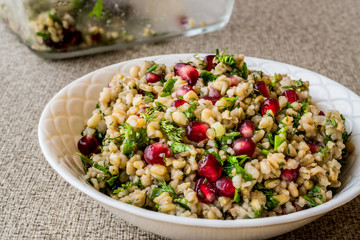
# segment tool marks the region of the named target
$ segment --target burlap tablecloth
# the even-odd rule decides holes
[[[360,0],[336,1],[287,1],[273,0],[249,1],[237,1],[230,23],[221,31],[190,38],[179,38],[166,42],[155,44],[149,44],[118,51],[74,59],[58,61],[45,60],[36,56],[15,37],[4,25],[0,23],[0,135],[0,239],[75,239],[79,238],[100,239],[162,239],[157,236],[130,225],[106,211],[93,200],[70,186],[47,163],[39,147],[37,137],[37,127],[41,112],[51,97],[70,82],[87,73],[102,67],[129,59],[153,55],[175,53],[213,52],[217,48],[222,49],[229,48],[230,53],[243,53],[249,56],[271,59],[292,64],[315,71],[339,82],[360,95],[360,83],[358,75],[360,59]],[[331,212],[314,222],[299,229],[279,237],[276,239],[360,239],[360,196],[349,203]]]

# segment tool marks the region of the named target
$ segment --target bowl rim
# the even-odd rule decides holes
[[[252,219],[219,220],[215,220],[199,218],[191,218],[165,214],[130,205],[116,200],[98,191],[75,176],[59,164],[57,159],[50,154],[50,150],[47,148],[43,139],[45,139],[44,133],[41,127],[43,124],[51,106],[55,100],[70,88],[75,86],[80,82],[92,75],[124,64],[128,64],[132,62],[148,60],[153,58],[162,57],[177,57],[180,59],[193,57],[195,53],[187,53],[183,54],[171,54],[157,55],[133,59],[117,63],[98,69],[83,76],[70,83],[63,88],[48,102],[41,115],[38,127],[38,138],[41,149],[46,159],[53,169],[66,181],[71,185],[92,198],[103,204],[134,215],[148,219],[175,224],[190,226],[204,227],[229,228],[257,227],[275,225],[298,221],[322,215],[350,201],[360,194],[360,176],[354,176],[356,184],[352,184],[352,186],[343,193],[337,194],[336,198],[329,201],[318,206],[301,211],[285,215]],[[270,62],[287,66],[300,70],[309,72],[323,78],[327,81],[340,85],[352,93],[360,99],[358,95],[351,90],[340,84],[322,75],[312,71],[286,63],[266,59],[251,57],[245,57],[245,59],[256,61]],[[210,54],[198,53],[197,56],[205,56]]]

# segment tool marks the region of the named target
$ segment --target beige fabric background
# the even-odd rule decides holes
[[[87,73],[102,67],[125,60],[152,55],[175,53],[214,52],[216,48],[223,49],[228,47],[231,53],[243,53],[249,56],[271,59],[292,64],[315,71],[339,82],[360,95],[360,81],[358,76],[360,59],[360,0],[332,1],[327,0],[315,1],[258,0],[254,1],[237,0],[230,24],[220,31],[191,38],[181,38],[157,44],[149,44],[118,51],[69,60],[53,61],[42,59],[31,53],[1,22],[0,27],[0,178],[0,239],[158,239],[162,238],[129,225],[102,208],[90,198],[76,190],[63,180],[47,163],[39,147],[37,137],[37,127],[41,112],[51,97],[70,82]],[[276,239],[360,239],[360,196],[346,205],[331,212],[313,223],[279,237]]]

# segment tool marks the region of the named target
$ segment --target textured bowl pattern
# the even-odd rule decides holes
[[[84,180],[82,165],[80,159],[75,153],[77,149],[77,143],[81,136],[80,134],[97,103],[101,91],[117,73],[127,74],[131,66],[140,64],[145,60],[154,61],[168,65],[181,61],[187,61],[193,59],[193,54],[178,54],[176,55],[163,55],[132,60],[116,64],[93,72],[80,78],[67,86],[54,96],[46,107],[41,117],[38,130],[40,146],[46,158],[50,164],[64,179],[77,188],[98,201],[103,206],[115,214],[133,224],[155,233],[173,238],[206,239],[228,239],[236,237],[246,239],[272,237],[290,231],[314,220],[329,211],[351,200],[360,193],[360,97],[350,90],[330,79],[318,74],[301,68],[286,64],[267,60],[248,57],[245,58],[249,69],[261,70],[267,74],[286,73],[292,78],[310,81],[310,94],[321,110],[337,109],[345,116],[347,129],[353,133],[351,139],[355,146],[355,151],[348,160],[346,166],[342,168],[342,186],[333,199],[317,207],[288,215],[259,219],[245,219],[230,221],[199,219],[191,219],[158,213],[132,206],[115,200],[97,191]],[[206,55],[200,53],[200,58]]]

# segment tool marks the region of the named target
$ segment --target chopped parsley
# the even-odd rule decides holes
[[[141,180],[136,181],[138,182],[131,182],[126,184],[122,184],[120,188],[118,188],[112,192],[115,194],[117,194],[121,192],[130,188],[131,187],[136,186],[140,188],[144,188],[142,184],[141,185]]]
[[[103,4],[102,0],[97,0],[97,1],[94,7],[90,13],[88,15],[89,17],[93,17],[91,16],[96,15],[96,16],[99,20],[101,17],[102,12],[103,8]]]
[[[175,78],[169,78],[171,79],[167,80],[165,84],[163,90],[163,94],[162,92],[161,97],[165,97],[171,95],[171,93],[175,83],[178,80]]]
[[[41,37],[45,40],[49,40],[50,38],[50,33],[47,33],[37,32],[36,35]]]
[[[158,64],[154,64],[153,66],[148,69],[147,70],[148,73],[153,72],[155,72],[158,66]]]
[[[208,82],[211,82],[217,79],[218,76],[216,76],[209,71],[204,70],[204,72],[203,70],[199,77],[202,78],[203,78],[205,86],[206,84],[207,86]]]
[[[277,75],[275,72],[272,80],[271,85],[271,86],[275,87],[277,82]]]
[[[77,155],[80,156],[81,161],[84,169],[86,173],[88,170],[87,166],[92,164],[92,161],[90,159],[79,152],[76,152]]]
[[[236,100],[237,102],[238,96],[234,97],[222,97],[220,100],[222,99],[230,102],[230,104],[223,106],[221,106],[228,110],[230,111],[233,110],[233,109],[235,105]]]
[[[247,155],[241,155],[239,156],[229,156],[227,160],[224,164],[223,170],[229,177],[233,177],[233,176],[232,172],[234,168],[236,170],[236,174],[241,174],[242,178],[246,181],[250,181],[255,180],[252,176],[251,174],[247,173],[246,172],[244,168],[240,166],[249,158]],[[240,159],[240,163],[239,161]]]
[[[169,140],[170,140],[174,142],[181,142],[182,138],[182,134],[186,131],[183,128],[177,127],[172,124],[169,120],[164,120],[160,122],[160,126],[161,128],[166,134]]]
[[[112,177],[108,180],[107,179],[107,183],[110,185],[108,186],[112,186],[118,178],[119,176],[120,175],[116,175]]]
[[[342,133],[342,138],[344,143],[347,143],[345,142],[349,141],[350,135],[351,137],[352,132],[349,133],[345,131]]]
[[[336,122],[334,117],[330,118],[332,119],[327,119],[327,122],[331,124],[333,127],[337,127],[337,122]]]
[[[145,119],[146,123],[148,123],[154,121],[156,116],[155,115],[155,108],[151,107],[147,108],[144,110],[145,111],[139,114]]]
[[[111,175],[109,171],[106,167],[102,166],[97,163],[93,163],[92,167],[93,167],[101,171],[106,174]]]
[[[187,204],[189,202],[184,198],[183,198],[177,194],[176,193],[173,187],[169,184],[168,184],[164,181],[162,181],[158,180],[161,186],[162,187],[156,187],[154,188],[150,197],[152,200],[160,195],[165,192],[168,192],[171,197],[173,198],[173,202],[183,208],[187,210],[191,210],[190,209]]]
[[[266,188],[260,183],[256,183],[256,184],[253,189],[263,192],[266,197],[267,201],[265,205],[268,211],[270,211],[277,207],[280,202],[273,197],[276,193],[274,190]]]
[[[125,137],[126,139],[123,145],[123,153],[126,155],[132,156],[135,150],[135,147],[142,149],[146,147],[147,146],[149,142],[149,138],[146,131],[146,128],[139,128],[136,132],[134,128],[127,123],[126,122],[124,126],[126,131],[125,133]]]
[[[313,189],[309,190],[308,194],[303,196],[304,199],[308,202],[308,206],[310,207],[314,207],[319,205],[314,199],[314,198],[318,198],[321,202],[323,200],[323,196],[320,194],[318,193],[321,193],[321,190],[319,186],[315,186]]]
[[[285,141],[287,140],[283,138],[279,135],[276,135],[274,139],[274,150],[277,151],[278,147]]]
[[[234,202],[239,203],[240,203],[240,195],[239,190],[241,189],[236,188],[235,191],[234,198]]]
[[[194,116],[194,111],[198,108],[196,107],[200,105],[196,102],[193,102],[189,107],[188,109],[187,109],[183,112],[188,119],[190,119],[194,118],[195,114]]]
[[[149,102],[149,103],[154,101],[155,99],[155,97],[153,93],[149,92],[144,92],[144,96],[145,95],[143,99],[144,99],[145,102]]]
[[[229,65],[227,66],[231,66],[235,65],[235,60],[233,55],[227,55],[225,54],[227,50],[227,49],[224,50],[220,56],[219,51],[220,50],[216,49],[216,54],[215,59],[224,64]]]
[[[190,147],[184,144],[177,142],[172,142],[171,144],[171,148],[174,154],[178,154],[178,153],[190,151],[191,149]]]
[[[254,218],[258,218],[261,214],[263,210],[263,208],[262,208],[258,210],[252,210],[252,211],[254,214]]]
[[[241,71],[240,76],[244,79],[246,80],[247,79],[247,75],[248,69],[247,70],[247,65],[244,61]]]
[[[164,111],[167,107],[159,102],[157,100],[155,103],[156,108],[155,106],[155,110],[160,111]]]

